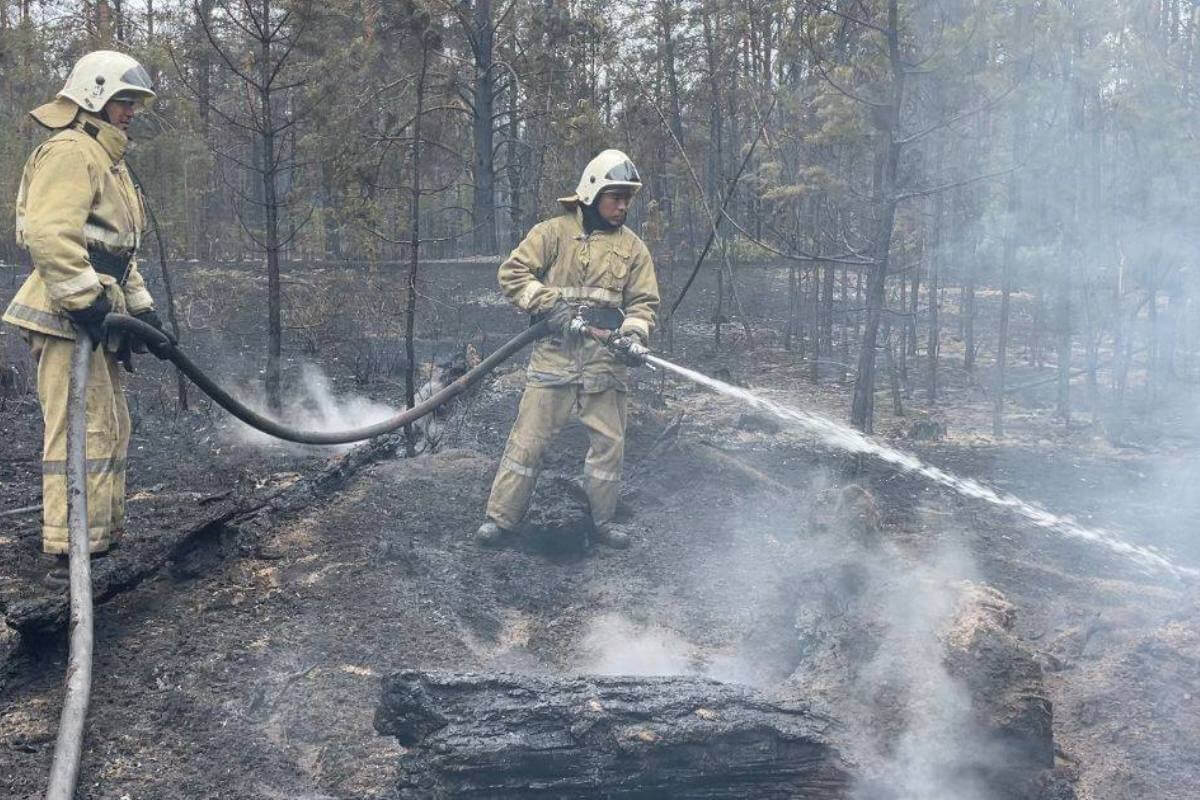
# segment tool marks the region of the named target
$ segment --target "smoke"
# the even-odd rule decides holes
[[[598,674],[619,675],[663,675],[698,674],[694,659],[697,649],[672,630],[652,625],[640,626],[617,614],[606,614],[592,620],[586,629],[580,644],[581,655],[576,671]]]
[[[283,408],[280,418],[287,425],[309,431],[332,432],[369,425],[386,419],[399,412],[367,398],[356,396],[335,397],[329,380],[319,368],[308,363],[302,366],[299,385],[293,393],[283,399]],[[256,447],[283,446],[297,453],[311,452],[311,446],[284,442],[235,419],[226,431],[231,440],[237,443]],[[237,399],[259,413],[274,417],[275,413],[269,409],[264,390],[259,385],[252,393],[241,392]],[[353,448],[353,443],[321,448],[323,452],[343,452]]]
[[[966,683],[947,669],[948,640],[967,604],[988,591],[974,583],[977,573],[973,559],[960,548],[945,544],[917,559],[869,525],[855,527],[862,520],[861,507],[843,507],[848,492],[844,489],[824,533],[805,542],[808,553],[795,615],[800,651],[799,663],[787,683],[797,695],[834,714],[845,726],[840,742],[862,776],[853,796],[858,800],[988,800],[998,795],[988,778],[1004,768],[1004,757],[980,720],[978,707]]]
[[[944,637],[956,612],[963,580],[973,577],[975,567],[961,551],[946,548],[925,564],[907,564],[887,548],[875,553],[864,553],[861,562],[870,578],[862,590],[875,596],[870,605],[872,613],[860,624],[877,632],[877,650],[856,675],[849,689],[857,702],[870,705],[865,714],[855,714],[847,721],[864,762],[874,764],[873,779],[865,782],[856,795],[863,800],[871,800],[883,796],[897,800],[972,800],[992,797],[979,777],[982,758],[986,762],[987,734],[978,728],[973,717],[971,697],[964,682],[949,674],[944,662]],[[885,794],[878,790],[879,784],[888,787]]]
[[[855,485],[841,487],[823,470],[812,471],[799,508],[793,500],[769,508],[758,502],[752,515],[734,508],[695,532],[696,537],[720,536],[694,561],[678,568],[685,581],[669,588],[672,601],[631,618],[611,613],[592,619],[579,638],[577,671],[634,675],[689,674],[754,686],[767,694],[802,702],[841,721],[835,741],[861,777],[854,791],[855,800],[993,800],[1012,788],[1011,781],[1029,777],[997,737],[992,702],[1004,704],[1002,696],[983,698],[977,685],[968,686],[959,667],[978,654],[970,643],[975,631],[993,622],[989,601],[1005,607],[999,595],[979,582],[975,559],[955,542],[971,538],[943,532],[946,544],[898,541],[880,518],[871,493]]]
[[[618,614],[606,614],[592,620],[586,628],[579,645],[580,652],[574,671],[595,674],[653,676],[678,675],[698,675],[725,682],[758,685],[759,670],[753,661],[753,654],[739,649],[732,652],[712,654],[675,631],[654,623],[640,625]]]

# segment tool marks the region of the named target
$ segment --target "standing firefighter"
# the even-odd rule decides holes
[[[146,225],[145,208],[123,159],[128,140],[127,129],[136,112],[155,98],[148,72],[133,58],[114,51],[96,51],[80,57],[55,100],[29,112],[34,119],[55,134],[33,151],[24,168],[16,200],[16,241],[30,252],[33,269],[4,313],[3,320],[21,328],[36,363],[39,399],[44,419],[43,470],[43,552],[56,556],[57,563],[46,579],[52,585],[66,584],[65,554],[68,550],[66,466],[67,395],[75,329],[87,330],[94,342],[86,400],[87,499],[90,552],[105,553],[119,536],[123,527],[126,457],[131,425],[117,364],[128,366],[131,348],[145,353],[140,343],[105,335],[103,321],[108,312],[129,313],[161,329],[153,301],[133,259]]]
[[[474,536],[479,544],[493,545],[518,524],[526,512],[546,448],[574,412],[588,430],[591,440],[583,471],[597,541],[615,547],[628,547],[629,534],[612,521],[619,495],[627,411],[627,366],[609,349],[568,329],[581,304],[589,308],[589,324],[645,345],[654,325],[659,296],[652,258],[642,240],[624,225],[627,209],[642,183],[633,162],[622,152],[612,149],[601,152],[586,166],[574,195],[558,199],[565,212],[534,227],[498,270],[499,283],[506,296],[521,309],[540,318],[549,318],[553,334],[537,343],[530,360],[524,393],[491,489],[484,522]]]

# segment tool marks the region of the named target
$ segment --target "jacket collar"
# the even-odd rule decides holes
[[[71,127],[84,133],[95,140],[105,151],[115,164],[123,159],[129,141],[126,133],[119,128],[91,113],[81,112],[72,123]]]
[[[570,214],[576,223],[577,229],[575,233],[575,238],[584,239],[589,235],[584,224],[583,213],[581,205],[577,203],[573,203],[573,212]],[[625,228],[625,224],[620,226],[593,230],[592,234],[602,235],[619,234]]]

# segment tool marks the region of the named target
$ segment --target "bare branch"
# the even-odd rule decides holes
[[[907,192],[897,194],[894,198],[897,202],[917,197],[930,196],[945,191],[998,177],[1006,176],[1020,169],[1020,164],[1000,171],[972,177],[963,180],[941,185],[927,189]]]
[[[920,131],[897,140],[896,145],[901,146],[908,145],[938,130],[942,129],[971,116],[990,110],[1010,95],[1021,83],[1015,82],[998,95],[986,101],[981,105],[937,122]]]
[[[875,108],[889,108],[889,104],[870,100],[859,96],[842,86],[830,76],[818,59],[813,65],[827,83],[839,93],[855,102]]]
[[[233,61],[220,44],[210,26],[209,21],[204,16],[199,14],[197,8],[197,15],[207,40],[227,67],[244,82],[249,85],[261,89],[255,79],[243,72]]]
[[[831,7],[826,4],[812,0],[805,0],[806,4],[819,10],[827,12],[854,24],[870,29],[887,36],[888,32],[885,28],[865,20],[850,15]]]

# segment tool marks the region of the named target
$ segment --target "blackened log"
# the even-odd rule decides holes
[[[106,558],[93,560],[92,573],[94,602],[99,604],[137,586],[167,565],[187,562],[196,550],[208,548],[213,541],[220,539],[235,542],[231,547],[221,546],[220,550],[235,549],[243,554],[251,554],[261,538],[288,515],[300,513],[336,492],[364,467],[394,455],[402,439],[396,433],[376,438],[332,459],[319,470],[283,487],[276,486],[244,494],[234,492],[211,503],[181,511],[173,527],[141,540],[136,547],[122,547]],[[70,615],[66,591],[49,592],[39,585],[31,588],[37,593],[0,608],[5,623],[25,636],[47,636],[66,627]]]
[[[681,798],[836,799],[850,796],[848,769],[827,737],[835,722],[800,705],[777,703],[748,688],[695,677],[633,677],[587,676],[557,678],[510,674],[478,674],[409,670],[386,676],[374,726],[410,748],[400,762],[398,793],[401,798]]]

